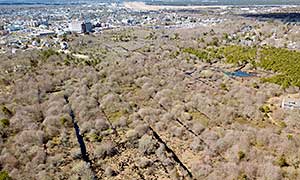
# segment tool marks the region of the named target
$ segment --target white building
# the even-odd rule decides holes
[[[82,33],[83,29],[82,28],[82,22],[78,21],[71,21],[73,22],[69,23],[69,29],[71,32]]]
[[[62,42],[60,43],[61,49],[62,50],[67,50],[69,46],[67,42]]]
[[[73,22],[69,23],[69,29],[71,32],[80,33],[92,32],[92,23],[88,22],[80,21],[71,21]]]
[[[32,44],[32,46],[37,47],[39,46],[39,43],[37,41],[33,41]]]
[[[53,31],[47,30],[43,30],[45,31],[41,31],[36,34],[37,37],[50,36],[55,35],[55,32]]]
[[[284,109],[289,109],[291,110],[296,109],[300,109],[300,99],[294,99],[288,98],[284,98],[282,102],[281,108],[282,107]]]

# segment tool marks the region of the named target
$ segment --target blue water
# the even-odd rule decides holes
[[[225,74],[229,76],[242,77],[249,77],[253,76],[253,75],[243,71],[236,71],[234,72],[225,72]]]

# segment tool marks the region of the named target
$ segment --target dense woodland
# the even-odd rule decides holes
[[[262,81],[275,83],[280,85],[284,88],[288,88],[290,86],[295,86],[300,87],[300,78],[299,74],[300,66],[300,53],[296,51],[293,51],[282,48],[268,47],[263,47],[259,48],[255,47],[233,46],[227,46],[223,47],[203,49],[196,49],[188,48],[183,50],[183,52],[190,53],[207,62],[211,62],[217,59],[223,59],[228,63],[239,65],[250,63],[252,64],[252,66],[263,68],[265,70],[271,71],[278,74],[271,77],[266,78],[262,79]]]

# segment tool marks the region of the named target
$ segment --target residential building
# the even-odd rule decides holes
[[[61,49],[62,50],[67,50],[69,46],[67,42],[62,42],[60,43]]]
[[[91,22],[86,22],[84,23],[85,25],[85,32],[92,32],[93,28],[93,26]]]
[[[284,109],[292,109],[290,110],[295,109],[300,109],[300,99],[284,98],[282,102],[281,108],[282,107]]]

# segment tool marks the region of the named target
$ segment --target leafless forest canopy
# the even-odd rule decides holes
[[[300,161],[299,110],[286,111],[278,106],[280,97],[285,94],[293,94],[299,92],[298,86],[283,87],[273,82],[262,82],[262,78],[273,76],[274,72],[252,64],[248,61],[242,62],[228,63],[225,56],[213,57],[208,61],[183,49],[202,49],[211,55],[213,49],[234,44],[238,46],[239,39],[231,39],[227,36],[236,32],[241,39],[245,37],[239,29],[251,21],[237,20],[212,27],[183,30],[153,30],[141,28],[124,29],[107,31],[99,35],[67,36],[73,54],[87,55],[88,59],[80,59],[69,54],[50,49],[41,51],[37,50],[1,55],[0,62],[1,71],[0,76],[0,168],[4,170],[14,179],[36,179],[40,180],[57,179],[218,179],[266,179],[270,180],[299,179],[299,165]],[[260,42],[268,39],[271,35],[268,29],[278,27],[284,30],[290,28],[279,22],[260,22],[254,27],[261,32],[250,32],[260,36]],[[244,78],[227,76],[224,72],[230,72],[238,68],[256,75]],[[291,33],[288,38],[300,38]],[[75,123],[80,132],[74,131]],[[86,153],[82,155],[82,148],[86,148]],[[79,146],[78,137],[83,140]]]

